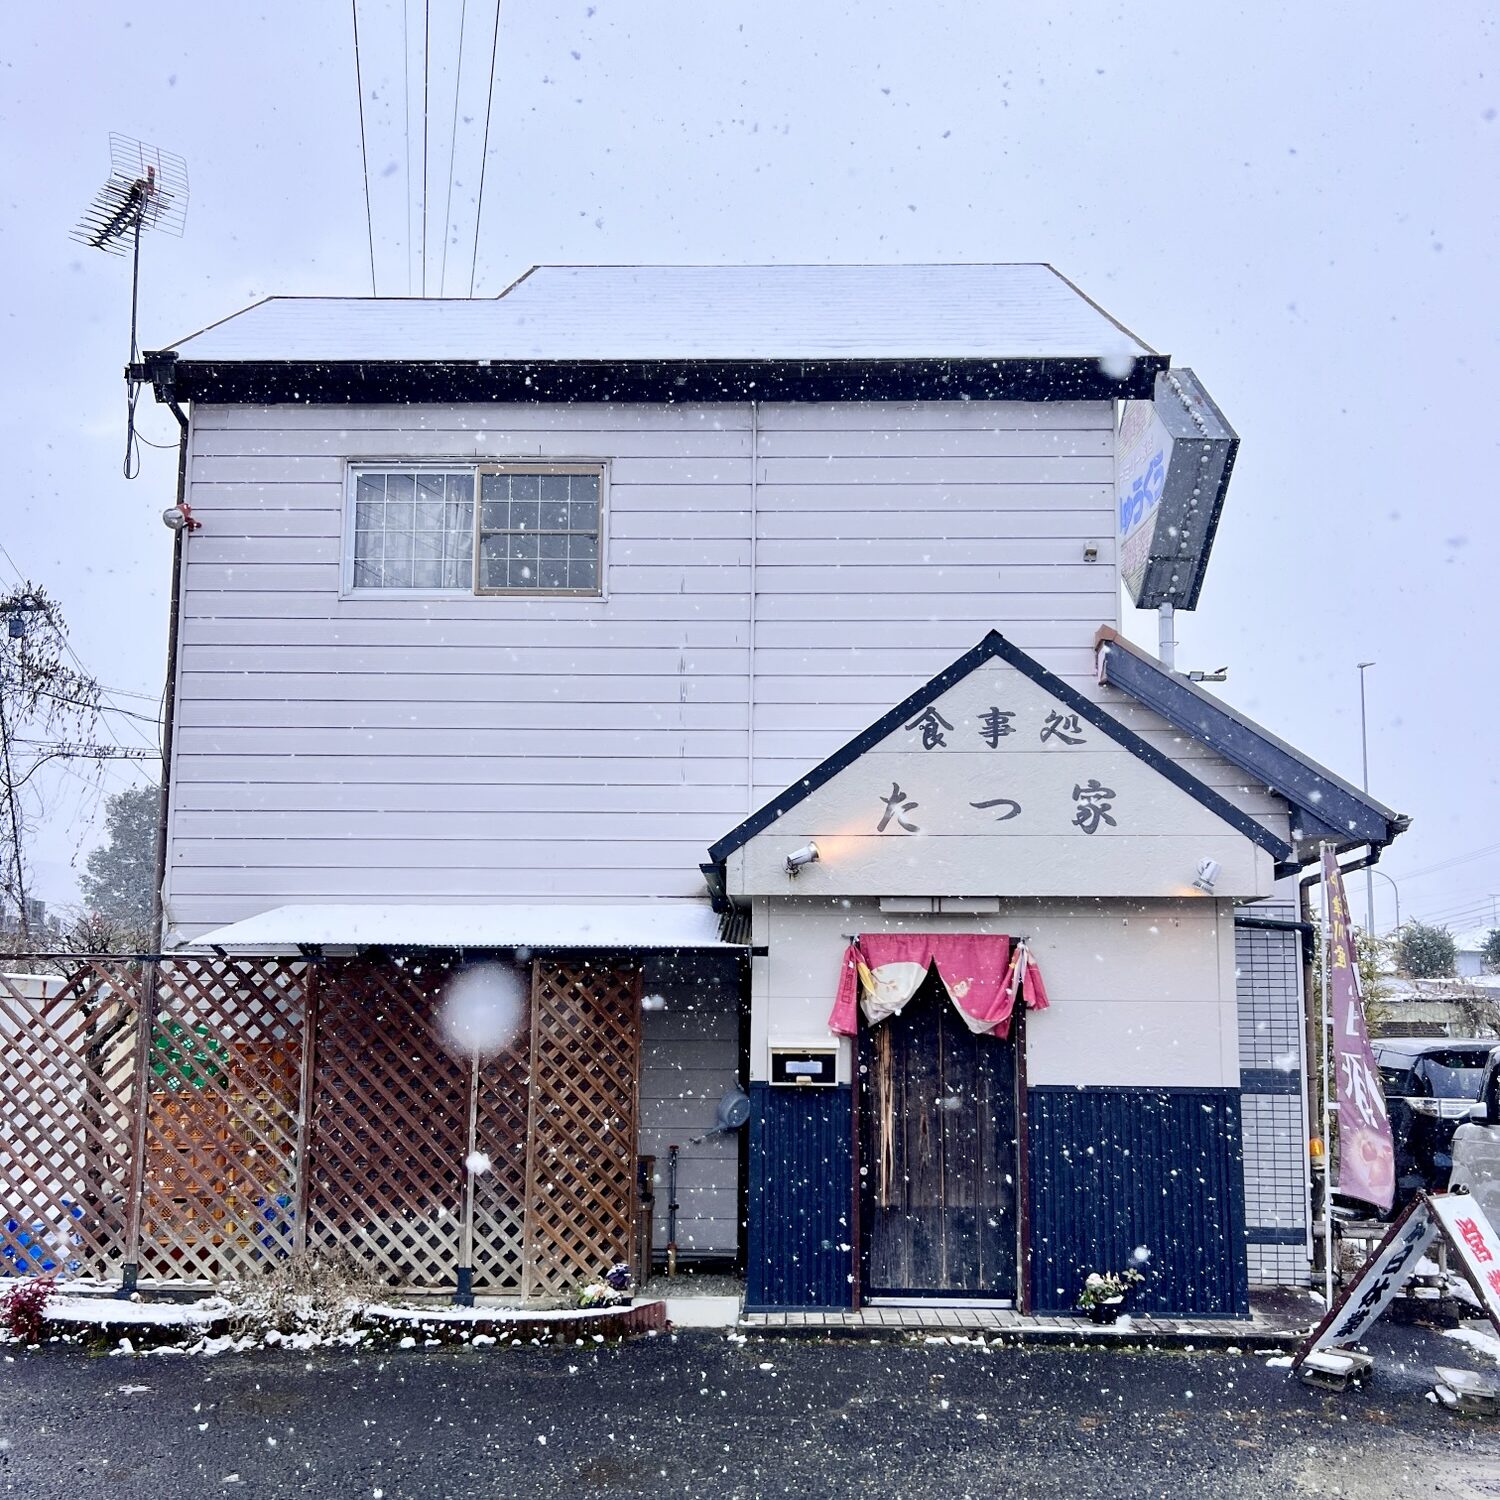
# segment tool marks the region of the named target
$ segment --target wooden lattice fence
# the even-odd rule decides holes
[[[449,967],[434,962],[411,966],[353,960],[330,963],[319,984],[316,1004],[314,1090],[309,1168],[308,1243],[313,1248],[346,1252],[392,1282],[433,1287],[452,1284],[458,1259],[468,1127],[469,1062],[443,1049],[433,1017]]]
[[[640,975],[604,962],[539,960],[533,965],[530,1007],[506,1050],[480,1059],[455,1056],[442,1044],[434,1017],[460,961],[453,957],[303,961],[206,957],[69,961],[45,984],[0,979],[0,1102],[9,1126],[0,1138],[0,1186],[4,1190],[0,1276],[58,1267],[108,1280],[136,1267],[144,1279],[201,1283],[256,1276],[300,1249],[347,1254],[393,1284],[451,1288],[466,1260],[475,1291],[555,1299],[630,1254],[635,1199]]]
[[[532,1079],[525,1210],[526,1243],[524,1292],[529,1296],[557,1296],[616,1261],[630,1260],[635,1201],[640,1039],[640,972],[588,961],[561,963],[539,960],[534,966],[531,1037]]]
[[[0,1275],[32,1274],[52,1269],[104,1279],[120,1275],[126,1256],[127,1203],[135,1120],[134,1099],[140,965],[126,962],[77,962],[58,975],[0,978],[0,1100],[5,1122],[0,1141]]]
[[[296,1212],[299,1112],[307,967],[280,960],[183,958],[155,965],[157,1000],[148,1053],[139,1266],[143,1277],[219,1282],[227,1278],[251,1276],[280,1260],[292,1247]]]

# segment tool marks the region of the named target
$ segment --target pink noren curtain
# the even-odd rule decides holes
[[[858,1025],[856,1007],[863,991],[863,1008],[867,1023],[875,1025],[899,1013],[911,999],[934,964],[948,994],[972,1031],[1006,1036],[1017,999],[1031,1009],[1045,1009],[1049,1001],[1039,971],[1024,941],[1012,951],[1010,939],[999,934],[864,934],[846,948],[829,1026],[836,1034],[854,1035]]]

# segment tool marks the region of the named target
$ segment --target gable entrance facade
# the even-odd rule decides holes
[[[748,1307],[845,1306],[879,1296],[993,1298],[1039,1312],[1071,1310],[1090,1271],[1141,1270],[1136,1310],[1198,1316],[1243,1316],[1247,1305],[1233,902],[1269,895],[1288,843],[995,633],[712,847],[709,879],[752,913]],[[997,981],[1012,987],[999,1025],[980,1026],[961,996]],[[852,972],[859,1000],[853,1032],[834,1011],[841,977]],[[827,1058],[826,1084],[798,1083],[786,1060]],[[962,975],[943,955],[954,938],[978,955]],[[891,962],[907,937],[916,963]],[[1027,956],[1040,983],[1022,986]]]

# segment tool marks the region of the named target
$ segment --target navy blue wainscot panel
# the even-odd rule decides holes
[[[846,1087],[780,1087],[759,1083],[751,1084],[746,1307],[752,1310],[849,1306],[851,1296],[851,1091]]]
[[[1130,1297],[1130,1311],[1171,1316],[1245,1317],[1248,1311],[1239,1092],[1225,1089],[1045,1088],[1028,1091],[1032,1306],[1041,1313],[1070,1311],[1088,1273],[1137,1266],[1147,1279]]]

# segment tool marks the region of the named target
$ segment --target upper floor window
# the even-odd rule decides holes
[[[467,467],[357,467],[353,472],[350,584],[354,590],[461,590],[484,594],[599,594],[602,470],[598,465],[502,464]]]

